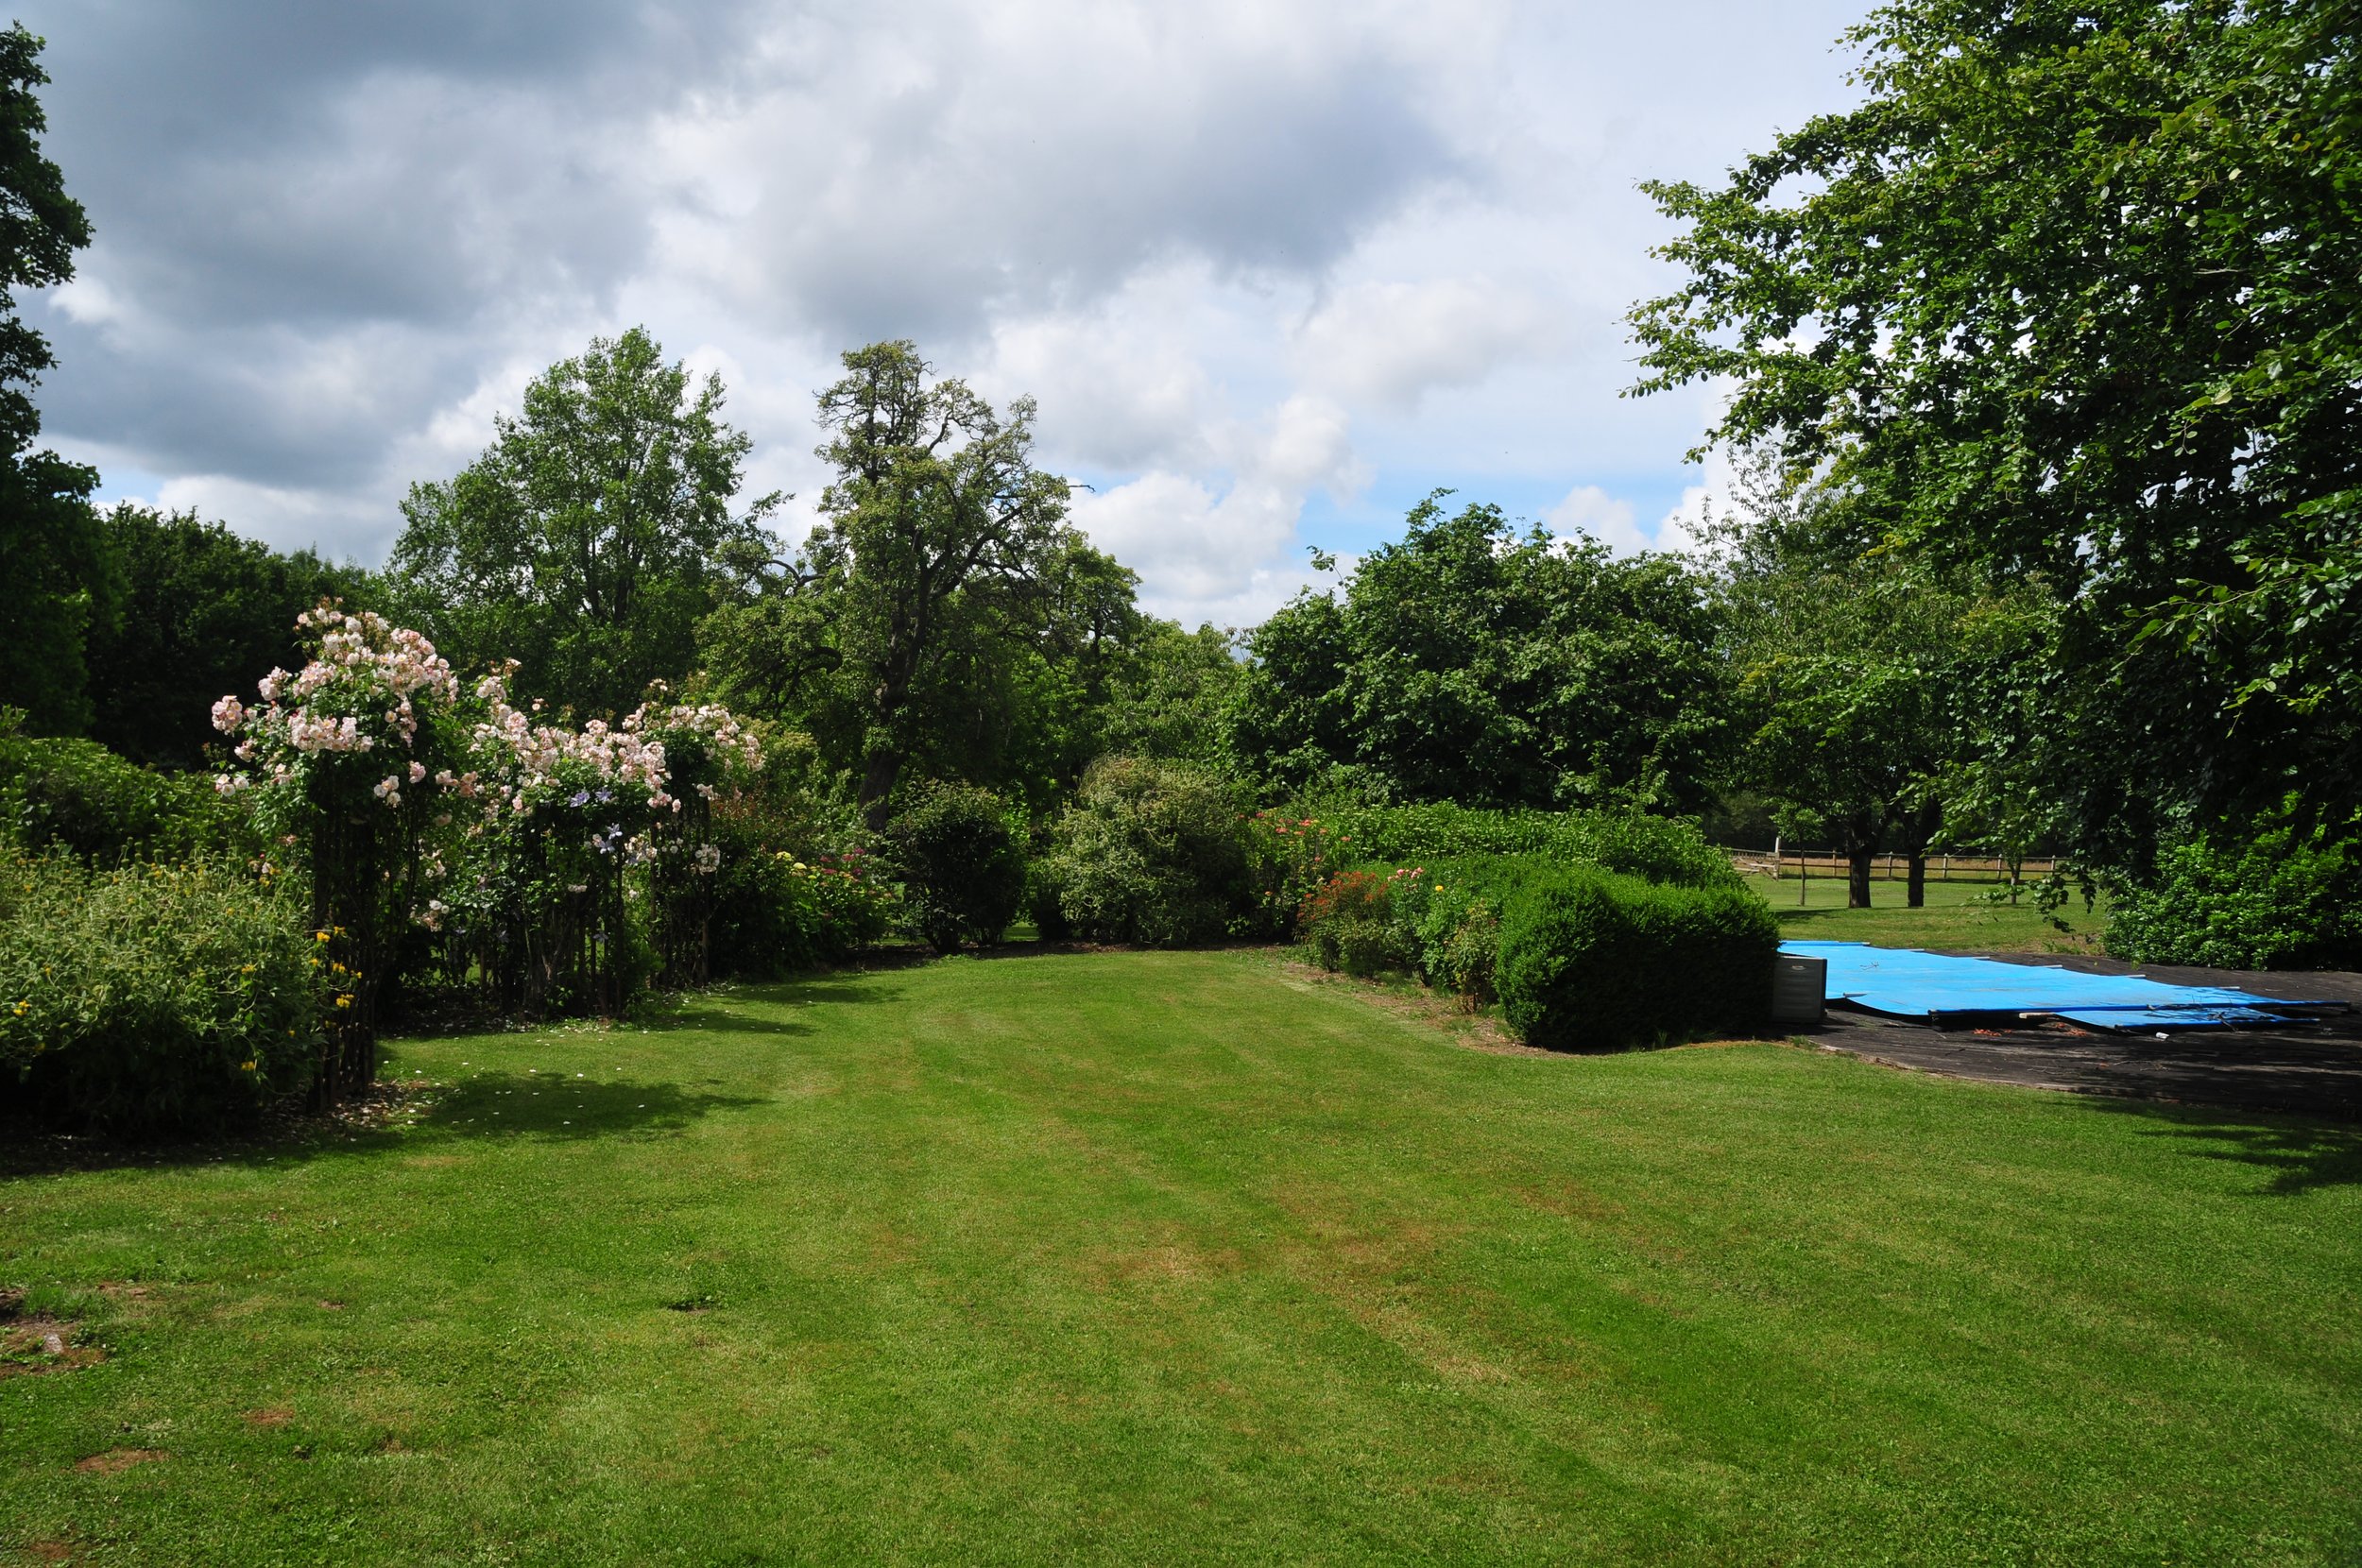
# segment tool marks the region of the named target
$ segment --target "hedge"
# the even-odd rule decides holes
[[[208,853],[252,853],[259,847],[242,811],[220,796],[208,775],[161,773],[139,766],[87,740],[0,736],[0,830],[33,851],[60,848],[99,864],[112,864],[128,860],[181,860]]]
[[[1711,845],[1693,823],[1634,812],[1494,810],[1440,803],[1412,806],[1331,808],[1309,813],[1344,839],[1354,859],[1413,866],[1472,857],[1532,857],[1565,865],[1590,865],[1655,881],[1700,887],[1743,887],[1743,882],[1724,853]]]
[[[2117,889],[2104,942],[2110,954],[2138,963],[2260,969],[2345,968],[2362,963],[2362,839],[2350,825],[2342,834],[2299,827],[2283,813],[2279,819],[2233,827],[2167,845],[2153,882]]]
[[[1505,1020],[1530,1044],[1563,1050],[1611,1050],[1696,1037],[1754,1033],[1767,1025],[1778,929],[1768,904],[1745,888],[1676,886],[1591,870],[1558,869],[1534,877],[1509,898],[1501,918],[1497,981]]]

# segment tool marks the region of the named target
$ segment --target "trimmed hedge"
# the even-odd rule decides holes
[[[1703,1036],[1753,1033],[1767,1024],[1778,929],[1768,904],[1744,887],[1685,887],[1595,871],[1566,869],[1536,876],[1509,898],[1501,919],[1497,981],[1505,1019],[1528,1043],[1557,1050],[1612,1050]]]
[[[1711,845],[1693,823],[1634,812],[1497,810],[1441,804],[1337,808],[1309,812],[1343,838],[1354,860],[1415,865],[1472,857],[1533,857],[1566,865],[1590,865],[1655,881],[1699,887],[1741,887],[1743,882],[1724,853]]]

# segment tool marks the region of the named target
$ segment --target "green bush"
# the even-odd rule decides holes
[[[1303,812],[1334,832],[1351,859],[1415,865],[1473,857],[1532,856],[1567,865],[1589,865],[1658,882],[1702,887],[1743,887],[1726,854],[1714,847],[1692,823],[1635,812],[1497,810],[1441,804],[1383,807],[1347,807]]]
[[[2165,850],[2154,883],[2117,890],[2104,942],[2111,954],[2135,962],[2255,969],[2341,967],[2362,964],[2362,843],[2319,829],[2302,830],[2283,819],[2182,841]]]
[[[1063,814],[1040,878],[1067,929],[1093,941],[1160,946],[1205,941],[1220,936],[1247,904],[1247,857],[1232,789],[1209,770],[1187,763],[1119,757],[1103,759],[1087,772],[1075,803]]]
[[[1415,952],[1420,975],[1429,985],[1453,993],[1464,1007],[1478,1010],[1497,1000],[1497,972],[1502,912],[1514,893],[1534,878],[1553,874],[1556,863],[1532,857],[1482,856],[1446,861],[1423,869],[1419,879],[1397,894],[1398,922],[1406,928],[1406,939]]]
[[[0,822],[18,842],[33,851],[60,848],[97,863],[111,864],[131,859],[175,861],[210,853],[251,853],[254,849],[243,812],[215,791],[208,775],[158,773],[139,766],[89,741],[0,736]]]
[[[1587,870],[1564,869],[1538,876],[1512,895],[1502,915],[1497,982],[1506,1021],[1529,1043],[1553,1049],[1608,1050],[1703,1035],[1753,1033],[1766,1023],[1778,930],[1768,904],[1745,888],[1689,888]]]
[[[989,792],[965,784],[939,782],[926,785],[914,804],[891,824],[886,834],[891,861],[903,884],[903,919],[938,954],[997,943],[1016,916],[1027,886],[1025,844],[1002,802]]]
[[[768,979],[846,960],[886,934],[899,900],[858,841],[862,834],[846,815],[816,807],[805,795],[766,776],[761,789],[718,795],[711,804],[708,837],[717,855],[708,931],[710,968],[716,977]]]
[[[327,1001],[350,996],[351,984],[329,971],[289,898],[265,890],[238,869],[217,862],[92,869],[62,854],[36,857],[18,853],[0,858],[0,1084],[45,1120],[130,1133],[203,1132],[246,1118],[270,1099],[306,1088],[317,1059]]]
[[[1413,965],[1416,954],[1402,925],[1395,895],[1398,890],[1416,883],[1414,873],[1347,870],[1329,878],[1306,897],[1297,916],[1297,927],[1322,967],[1364,977]]]

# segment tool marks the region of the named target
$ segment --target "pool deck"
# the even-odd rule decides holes
[[[2103,974],[2139,974],[2171,983],[2350,1001],[2356,1011],[2312,1023],[2270,1028],[2177,1031],[2168,1037],[2085,1031],[2062,1023],[2002,1029],[1942,1029],[1832,1007],[1821,1028],[1797,1031],[1806,1041],[1897,1067],[1986,1082],[2133,1099],[2285,1113],[2362,1122],[2362,974],[2330,971],[2264,973],[2129,963],[2078,955],[1963,953],[1968,956]]]

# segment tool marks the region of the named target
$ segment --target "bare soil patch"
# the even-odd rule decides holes
[[[167,1459],[170,1454],[161,1449],[137,1448],[133,1449],[115,1449],[88,1457],[77,1462],[73,1468],[77,1474],[115,1474],[139,1464]]]

